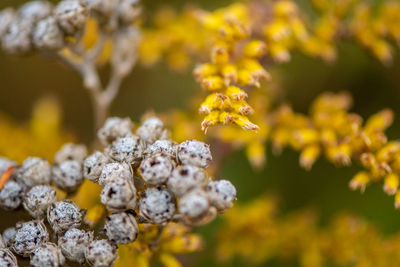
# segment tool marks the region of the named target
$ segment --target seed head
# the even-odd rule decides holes
[[[192,165],[203,168],[207,168],[212,159],[211,153],[208,145],[200,141],[194,140],[188,140],[178,145],[178,150],[177,154],[178,156],[178,160],[183,164]]]
[[[10,227],[8,228],[7,228],[3,231],[2,236],[4,243],[6,247],[11,248],[15,238],[16,232],[16,228],[14,227]]]
[[[16,233],[13,244],[13,250],[18,254],[24,257],[28,257],[36,248],[38,248],[41,243],[48,241],[49,236],[46,228],[42,221],[34,220],[36,221],[31,221],[23,223],[17,224],[16,229]]]
[[[133,123],[132,122],[129,118],[124,118],[112,117],[107,119],[104,125],[98,132],[98,136],[102,144],[106,146],[106,145],[110,144],[118,138],[120,137],[124,137],[131,136],[132,134]]]
[[[209,202],[206,194],[201,190],[194,190],[187,194],[182,197],[179,201],[179,212],[184,215],[186,219],[190,222],[194,222],[199,221],[208,213],[209,206]]]
[[[157,153],[162,152],[166,154],[172,158],[170,159],[176,159],[177,148],[177,144],[174,142],[170,140],[158,140],[153,143],[154,144],[149,145],[145,151],[145,155],[147,156],[151,156],[153,154]]]
[[[102,153],[98,151],[95,151],[94,153],[89,156],[84,160],[83,167],[83,173],[84,177],[93,182],[98,182],[100,176],[102,171],[105,166],[109,161],[109,159]]]
[[[72,160],[67,160],[58,165],[53,166],[52,171],[52,178],[55,184],[61,189],[68,192],[72,192],[76,190],[82,183],[84,179],[83,178],[82,169],[81,165],[78,161]]]
[[[170,175],[173,169],[174,165],[167,154],[161,153],[157,153],[143,160],[140,166],[140,172],[143,179],[147,184],[152,185],[160,185],[165,183]]]
[[[132,181],[120,179],[115,179],[106,184],[103,189],[100,196],[101,200],[101,203],[103,203],[109,211],[120,211],[124,210],[133,209],[136,207],[136,199],[137,201],[136,190]]]
[[[144,195],[141,200],[139,209],[140,211],[140,215],[152,223],[161,224],[170,220],[173,216],[175,212],[175,204],[173,196],[168,190],[161,188],[150,188],[146,190]]]
[[[17,208],[21,204],[23,195],[23,189],[20,185],[20,184],[12,180],[9,180],[0,191],[0,207],[5,210],[12,210]]]
[[[58,239],[58,244],[62,252],[67,259],[82,264],[85,262],[85,251],[89,244],[93,239],[93,232],[86,232],[82,230],[75,228],[70,228],[63,236]]]
[[[48,208],[52,203],[56,202],[56,190],[50,186],[44,185],[37,185],[30,189],[25,196],[23,203],[24,208],[29,212],[32,217],[37,218],[41,218],[45,216]]]
[[[98,267],[113,266],[114,263],[117,258],[117,246],[113,243],[110,241],[103,239],[99,240],[96,240],[91,242],[87,248],[85,252],[85,256],[87,261],[90,265],[94,267]]]
[[[143,140],[148,144],[152,144],[153,143],[157,140],[162,138],[165,133],[164,126],[163,122],[159,119],[156,117],[150,117],[143,122],[141,126],[137,129],[136,134]]]
[[[37,249],[31,254],[30,265],[34,267],[39,267],[50,266],[55,267],[64,266],[65,262],[65,259],[61,252],[61,251],[56,244],[50,242],[46,242],[39,245]]]
[[[80,31],[84,28],[87,18],[88,14],[88,10],[82,5],[80,1],[76,0],[64,0],[59,2],[55,9],[55,16],[57,19],[58,23],[63,31],[68,35],[73,35]]]
[[[127,244],[135,241],[138,235],[139,231],[138,225],[133,215],[129,213],[125,212],[121,212],[117,213],[113,213],[107,217],[104,229],[108,239],[118,244]]]
[[[79,227],[81,223],[83,216],[84,211],[81,211],[72,201],[68,200],[64,200],[59,202],[54,203],[49,206],[47,212],[47,219],[54,232],[55,232],[59,235],[66,231],[70,228],[75,227]]]
[[[17,180],[29,188],[41,184],[50,184],[51,178],[51,169],[49,164],[47,160],[36,157],[28,157],[23,163],[17,174]]]
[[[130,164],[138,164],[141,160],[143,148],[139,139],[137,136],[130,136],[128,137],[122,137],[118,138],[113,142],[108,150],[108,155],[113,159],[120,162],[124,161]]]
[[[103,187],[108,183],[113,180],[117,179],[121,179],[133,182],[133,174],[130,165],[124,162],[118,163],[120,162],[112,162],[114,163],[110,163],[106,164],[101,172],[100,178],[98,180],[99,184]]]
[[[180,197],[192,190],[196,188],[200,188],[203,184],[206,178],[205,172],[200,168],[194,166],[188,165],[182,165],[174,169],[170,177],[167,182],[167,186],[176,196]]]
[[[226,180],[220,180],[216,181],[213,181],[208,183],[205,189],[206,191],[211,204],[217,208],[218,212],[224,212],[228,209],[232,207],[234,199],[235,201],[236,199],[236,189],[232,183],[230,181]]]
[[[64,45],[64,37],[62,32],[59,27],[55,18],[53,17],[48,17],[41,20],[37,22],[37,23],[33,29],[32,36],[32,40],[34,45],[37,49],[55,51],[60,50]]]
[[[74,160],[80,163],[82,163],[87,155],[87,150],[85,145],[79,144],[68,143],[64,145],[63,145],[61,149],[55,154],[54,161],[55,163],[60,164],[65,161],[70,160]]]
[[[0,251],[0,266],[13,267],[18,267],[18,263],[16,258],[12,252],[9,249],[5,248],[1,248]]]

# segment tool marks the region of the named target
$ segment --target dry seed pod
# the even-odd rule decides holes
[[[12,180],[9,180],[0,191],[0,207],[5,210],[11,210],[15,209],[19,207],[22,201],[23,195],[23,189],[20,185],[20,184]]]
[[[30,265],[30,266],[35,267],[47,267],[45,266],[59,267],[64,266],[65,262],[65,259],[61,252],[61,251],[57,246],[56,244],[50,242],[46,242],[39,245],[39,247],[31,254]]]
[[[33,187],[29,190],[25,196],[23,204],[24,208],[28,211],[31,216],[35,218],[41,218],[45,216],[48,208],[52,203],[56,202],[56,190],[50,186],[44,185],[38,185]]]
[[[194,140],[188,140],[179,144],[177,153],[178,159],[182,164],[192,165],[203,168],[207,168],[209,164],[212,160],[210,149],[208,145],[200,141]]]
[[[63,145],[61,149],[55,154],[54,158],[54,162],[58,164],[60,164],[65,161],[69,160],[73,160],[82,163],[87,155],[87,150],[85,145],[79,144],[68,143],[64,145]]]
[[[148,185],[160,185],[165,183],[170,175],[174,167],[174,165],[168,155],[163,153],[158,153],[144,159],[141,163],[140,168],[140,172],[143,179]]]
[[[110,214],[106,219],[106,221],[104,229],[108,239],[118,244],[127,244],[135,241],[138,235],[139,231],[138,225],[133,215],[129,213],[125,212],[121,212],[117,213]]]
[[[83,174],[85,178],[93,182],[97,183],[101,174],[103,169],[109,161],[109,159],[102,153],[98,151],[95,151],[94,153],[90,155],[84,160],[83,167]]]
[[[64,256],[69,260],[83,264],[85,261],[85,251],[88,246],[93,239],[93,232],[86,232],[82,230],[75,228],[70,228],[63,236],[58,239],[58,244]]]
[[[101,203],[103,203],[109,211],[120,211],[124,210],[133,209],[136,207],[136,199],[137,201],[136,190],[132,181],[120,179],[115,179],[106,184],[102,191],[100,196],[101,200]]]
[[[188,165],[182,165],[173,170],[173,171],[167,182],[167,186],[176,196],[180,197],[192,190],[201,187],[205,181],[206,175],[203,169],[194,166]]]
[[[59,50],[64,47],[64,37],[62,32],[59,27],[55,18],[51,17],[46,18],[41,20],[37,23],[33,29],[32,36],[32,40],[34,45],[37,49],[54,51]]]
[[[52,179],[57,186],[61,189],[67,192],[72,192],[76,190],[82,183],[84,181],[81,164],[77,161],[73,160],[67,160],[58,165],[53,166],[52,171]]]
[[[96,240],[91,242],[87,248],[85,252],[85,256],[87,261],[91,266],[96,267],[100,267],[113,266],[114,263],[117,258],[117,246],[113,243],[110,241],[103,239],[101,240]]]
[[[75,227],[79,227],[82,221],[84,211],[81,211],[72,201],[68,200],[64,200],[52,204],[48,207],[47,214],[47,219],[54,232],[58,234],[62,234],[70,228]]]
[[[46,228],[42,221],[29,221],[21,224],[17,224],[15,237],[13,243],[13,250],[18,254],[24,257],[28,257],[36,248],[38,248],[41,243],[48,241],[49,236]]]
[[[175,202],[172,194],[168,190],[161,188],[150,188],[146,190],[144,195],[141,200],[139,209],[140,211],[140,215],[152,223],[161,224],[170,220],[173,216],[175,212]]]
[[[102,144],[106,146],[106,145],[110,144],[118,138],[120,137],[124,137],[131,136],[132,134],[133,123],[132,122],[129,118],[124,118],[112,117],[107,119],[104,125],[98,132],[98,136]]]
[[[129,164],[128,164],[124,162],[118,163],[120,162],[112,162],[114,163],[110,163],[106,164],[101,172],[100,177],[97,182],[103,187],[112,180],[121,179],[133,182],[133,172]]]

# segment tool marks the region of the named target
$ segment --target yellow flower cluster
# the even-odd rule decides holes
[[[219,233],[217,245],[217,255],[219,260],[227,262],[237,258],[244,260],[248,266],[264,263],[272,259],[293,262],[297,262],[299,266],[306,267],[335,266],[379,267],[390,266],[398,266],[400,262],[398,251],[400,247],[400,234],[394,234],[389,237],[384,237],[374,226],[359,218],[348,214],[337,215],[325,227],[320,227],[316,214],[309,210],[302,210],[283,216],[278,214],[278,207],[274,198],[265,196],[242,206],[237,205],[225,215],[226,221]]]
[[[187,6],[181,14],[177,15],[172,8],[168,8],[160,9],[152,18],[152,22],[151,27],[142,29],[141,43],[139,49],[139,58],[142,63],[147,66],[152,65],[159,61],[161,58],[165,58],[167,63],[173,70],[180,71],[185,70],[194,58],[200,59],[207,46],[211,45],[212,40],[207,34],[207,30],[200,25],[196,16],[197,8]]]
[[[260,81],[269,78],[269,74],[259,62],[258,59],[266,54],[266,47],[264,42],[257,40],[248,40],[251,33],[249,25],[250,21],[250,15],[247,6],[243,4],[234,4],[226,8],[218,10],[212,13],[203,12],[199,16],[204,28],[209,30],[210,34],[217,36],[215,43],[211,48],[211,61],[197,66],[194,71],[194,75],[196,79],[209,94],[202,103],[199,109],[199,113],[205,115],[202,125],[202,130],[207,131],[208,128],[219,124],[235,124],[247,130],[258,130],[259,127],[253,123],[248,119],[248,115],[253,114],[253,108],[246,102],[247,94],[243,89],[249,87],[260,87]]]
[[[174,255],[191,253],[201,250],[203,246],[203,242],[200,236],[196,234],[190,233],[190,229],[186,226],[176,223],[168,223],[162,231],[161,235],[157,226],[148,224],[140,225],[140,234],[137,241],[133,243],[119,246],[117,262],[115,264],[116,267],[128,266],[147,267],[156,264],[168,267],[179,267],[183,265],[179,262]]]
[[[247,118],[255,111],[246,101],[247,95],[252,93],[251,89],[260,86],[260,81],[269,79],[269,75],[264,66],[270,64],[269,57],[278,63],[289,61],[291,57],[291,52],[296,51],[328,61],[333,61],[337,56],[337,43],[341,40],[353,40],[369,50],[384,63],[390,63],[393,58],[391,41],[398,42],[400,38],[400,3],[396,1],[385,1],[375,6],[361,0],[310,0],[317,11],[316,19],[308,19],[295,1],[287,0],[277,1],[250,1],[243,3],[235,3],[212,12],[208,12],[193,8],[187,10],[181,15],[176,17],[171,10],[162,10],[156,18],[156,29],[147,29],[142,42],[141,54],[142,60],[146,63],[156,62],[165,54],[169,63],[176,69],[180,69],[188,65],[190,57],[201,60],[208,54],[208,61],[195,67],[194,77],[209,94],[201,105],[199,111],[204,117],[201,128],[206,132],[209,127],[221,124],[236,124],[245,129],[258,130],[260,126]]]
[[[28,124],[21,125],[15,122],[7,116],[2,114],[0,116],[0,155],[16,161],[20,164],[28,156],[34,156],[43,157],[48,159],[52,159],[55,152],[65,143],[72,140],[72,136],[65,133],[65,131],[61,131],[61,112],[57,103],[52,98],[43,98],[34,107],[31,118]]]

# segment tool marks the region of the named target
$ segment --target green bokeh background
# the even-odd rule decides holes
[[[298,153],[286,149],[281,156],[275,157],[268,148],[267,163],[265,168],[258,172],[253,171],[242,151],[235,152],[222,165],[221,176],[229,178],[238,188],[238,202],[246,202],[266,192],[274,192],[281,197],[282,214],[305,207],[313,207],[320,213],[322,225],[339,211],[349,211],[373,222],[387,235],[400,230],[400,213],[393,208],[393,198],[384,194],[379,183],[368,187],[365,194],[348,190],[348,181],[361,167],[356,165],[338,169],[321,158],[309,173],[298,166]],[[349,91],[354,98],[354,111],[365,117],[385,107],[391,108],[396,114],[400,114],[400,67],[397,57],[392,66],[385,67],[361,48],[350,43],[340,43],[338,60],[333,64],[329,65],[318,60],[309,58],[295,53],[291,62],[274,67],[273,72],[278,74],[285,93],[285,100],[293,105],[295,110],[306,113],[312,100],[320,93],[326,91]],[[75,134],[83,142],[89,143],[92,137],[92,114],[88,95],[81,85],[81,80],[78,74],[58,62],[42,56],[18,57],[6,55],[0,51],[0,111],[8,114],[22,123],[29,119],[33,104],[42,97],[48,95],[54,96],[62,106],[64,127]],[[160,112],[175,108],[189,109],[191,104],[188,100],[199,88],[191,75],[190,69],[184,73],[176,73],[171,71],[162,63],[150,69],[137,66],[123,84],[120,93],[112,107],[112,115],[128,116],[137,121],[144,112],[151,109]],[[224,219],[220,218],[208,226],[197,230],[206,237],[207,243],[205,251],[189,257],[183,257],[186,266],[212,266],[216,264],[214,254],[215,232]],[[180,9],[187,1],[182,0],[168,1],[144,1],[147,15],[151,15],[157,7],[167,4]],[[191,1],[202,7],[210,9],[222,6],[230,1],[209,1]],[[393,126],[389,129],[388,134],[391,139],[396,139],[400,134],[399,120],[396,116]],[[0,2],[0,8],[7,6],[17,6],[24,1],[4,0]],[[295,263],[270,262],[267,266],[296,266]],[[305,10],[311,10],[306,0],[301,2]],[[235,261],[236,266],[247,266],[245,262]],[[1,218],[9,213],[0,212]]]

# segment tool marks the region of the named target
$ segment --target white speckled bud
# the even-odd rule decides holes
[[[42,221],[31,221],[23,223],[17,224],[16,229],[16,234],[13,243],[13,248],[14,252],[24,257],[28,257],[41,243],[48,241],[49,236],[46,228]]]
[[[149,156],[156,153],[162,152],[168,155],[173,159],[175,160],[176,159],[177,147],[177,143],[174,142],[170,140],[158,140],[153,143],[154,144],[149,145],[145,151],[145,155],[148,156]]]
[[[15,209],[19,207],[22,201],[23,195],[23,188],[17,182],[10,180],[9,180],[0,191],[0,207],[5,210],[11,210]]]
[[[209,164],[212,160],[210,149],[208,145],[200,141],[194,140],[187,140],[178,145],[178,150],[177,154],[178,156],[178,160],[183,164],[192,165],[203,168],[207,168]]]
[[[130,164],[138,164],[140,161],[142,156],[143,150],[142,144],[137,136],[131,136],[125,137],[117,138],[111,145],[107,152],[110,157],[115,160],[120,162],[124,161]]]
[[[96,240],[91,242],[87,248],[85,252],[85,256],[87,261],[91,266],[96,267],[100,267],[113,266],[114,263],[117,258],[117,246],[113,243],[110,241],[103,239],[101,240]]]
[[[171,177],[167,180],[167,186],[176,196],[180,197],[192,190],[196,188],[200,188],[204,184],[206,177],[206,175],[203,169],[194,166],[188,165],[182,165],[173,170]]]
[[[102,153],[98,151],[95,151],[94,153],[89,156],[84,160],[83,167],[83,174],[85,178],[93,182],[98,182],[100,176],[103,169],[109,161],[108,157],[107,157]]]
[[[141,12],[141,8],[139,5],[139,1],[137,0],[120,0],[119,4],[117,7],[117,11],[119,18],[120,22],[121,22],[126,25],[131,25],[139,16]]]
[[[93,239],[93,232],[86,232],[82,230],[75,228],[71,228],[58,240],[58,244],[63,254],[68,260],[82,264],[85,262],[85,251],[88,246]]]
[[[35,267],[47,267],[45,266],[59,267],[64,266],[65,262],[65,259],[61,252],[61,251],[56,244],[50,242],[46,242],[39,245],[39,247],[31,254],[30,265],[30,266]]]
[[[125,162],[112,162],[114,163],[109,163],[105,165],[101,172],[100,177],[97,182],[103,187],[108,183],[113,180],[120,179],[126,180],[132,182],[133,180],[133,172],[131,166]]]
[[[59,2],[55,9],[55,16],[62,30],[68,35],[73,35],[80,31],[84,29],[85,25],[88,15],[88,10],[82,5],[80,1],[76,0],[64,0]]]
[[[121,212],[119,213],[114,213],[110,215],[106,219],[106,221],[104,229],[108,239],[118,244],[127,244],[135,241],[138,235],[139,231],[138,225],[133,215],[126,212]]]
[[[160,185],[165,183],[171,174],[174,167],[174,165],[167,154],[162,153],[158,153],[151,156],[152,157],[145,158],[142,162],[140,166],[140,172],[143,179],[147,184],[152,185]]]
[[[12,54],[25,54],[31,52],[32,48],[31,35],[32,24],[30,20],[18,17],[15,17],[11,22],[6,32],[3,36],[2,41],[2,47],[5,52]]]
[[[47,160],[36,157],[29,157],[23,162],[22,166],[18,169],[17,178],[18,181],[30,188],[36,185],[43,184],[50,184],[51,178],[51,169],[49,164]]]
[[[185,216],[186,220],[190,222],[195,222],[199,221],[208,214],[209,206],[209,202],[206,194],[201,190],[196,190],[190,192],[182,197],[179,201],[179,213]]]
[[[139,137],[147,143],[150,144],[154,143],[154,142],[162,137],[164,133],[164,125],[162,121],[159,118],[155,117],[151,117],[147,119],[146,119],[137,130],[136,133]]]
[[[37,218],[41,218],[45,216],[48,208],[52,203],[56,202],[56,190],[50,186],[44,185],[37,185],[30,189],[27,193],[24,199],[23,206],[29,213],[32,217]]]
[[[80,163],[76,161],[72,160],[67,160],[58,165],[53,166],[52,171],[52,179],[57,186],[61,189],[67,192],[72,192],[76,190],[80,186],[84,180],[82,172],[82,168]]]
[[[232,183],[230,181],[226,180],[220,180],[216,181],[213,181],[209,182],[205,188],[205,192],[206,191],[211,204],[217,208],[218,212],[225,212],[225,211],[233,206],[233,201],[236,200],[236,189]]]
[[[47,219],[53,230],[55,232],[60,235],[70,228],[75,227],[79,227],[81,223],[82,219],[84,215],[84,211],[81,211],[72,201],[68,200],[58,202],[54,203],[49,206],[47,212]]]
[[[0,11],[0,38],[2,38],[7,31],[9,26],[14,18],[15,17],[15,13],[13,8],[6,8]]]
[[[110,144],[118,138],[120,137],[124,137],[131,136],[132,134],[133,123],[132,122],[129,118],[124,118],[112,117],[107,119],[104,125],[98,132],[98,136],[102,144],[106,146],[106,145]]]
[[[31,23],[34,23],[51,15],[53,7],[51,3],[47,1],[43,1],[40,0],[36,1],[30,1],[21,6],[18,11],[18,15],[23,18],[31,21]]]
[[[140,211],[140,215],[152,223],[160,224],[171,220],[175,212],[175,201],[172,194],[168,190],[161,188],[150,188],[146,190],[144,195],[141,200],[139,209]]]
[[[62,32],[59,27],[55,18],[53,17],[48,17],[37,22],[33,29],[32,36],[32,40],[34,45],[37,49],[55,51],[59,50],[64,47],[64,37]]]
[[[2,236],[4,243],[7,246],[5,247],[11,248],[15,238],[16,232],[16,228],[14,227],[11,227],[7,228],[3,231]]]
[[[101,200],[101,203],[103,203],[109,211],[120,211],[124,210],[133,209],[136,207],[136,199],[137,201],[136,190],[132,181],[120,179],[115,179],[106,184],[102,191],[100,196]]]
[[[64,145],[63,145],[61,149],[55,154],[54,158],[54,162],[58,164],[60,164],[65,161],[68,160],[74,160],[80,163],[82,163],[87,155],[87,150],[85,145],[81,144],[78,144],[68,143]]]
[[[18,263],[16,258],[12,252],[8,249],[7,248],[4,248],[0,249],[0,266],[11,267],[18,267]]]

